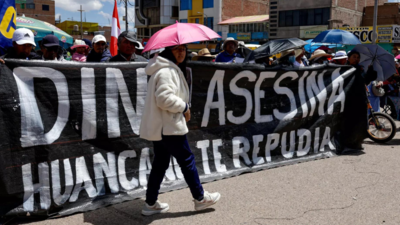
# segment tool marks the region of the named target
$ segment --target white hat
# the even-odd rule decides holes
[[[107,43],[106,38],[102,35],[98,35],[94,36],[94,37],[92,41],[93,44],[98,42],[102,41],[106,43]]]
[[[334,56],[333,60],[345,59],[349,58],[348,57],[345,51],[338,51],[337,53],[336,51],[335,58]]]
[[[234,42],[237,47],[238,45],[238,41],[231,37],[229,37],[224,41],[223,45],[223,49],[225,49],[226,43],[230,42]]]
[[[72,47],[71,48],[71,49],[80,48],[78,47],[83,47],[87,48],[90,46],[86,45],[86,43],[82,40],[80,40],[76,39]]]
[[[34,46],[36,46],[34,39],[34,35],[32,31],[26,28],[18,28],[20,29],[16,29],[13,35],[12,41],[17,43],[18,45],[31,44]]]
[[[140,46],[136,46],[136,49],[139,50],[143,50],[144,48],[141,42],[137,41],[136,43]]]

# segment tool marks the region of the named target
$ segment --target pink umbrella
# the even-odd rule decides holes
[[[222,38],[218,34],[209,28],[205,26],[200,24],[190,23],[182,23],[176,22],[176,23],[167,27],[162,29],[154,34],[147,43],[143,51],[145,52],[166,47],[185,44],[194,42],[210,40],[217,38]]]
[[[399,59],[400,59],[400,55],[399,55],[394,58]]]

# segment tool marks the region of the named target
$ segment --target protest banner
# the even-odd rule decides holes
[[[36,216],[49,216],[64,215],[91,210],[144,196],[153,157],[152,143],[139,138],[139,129],[147,88],[147,76],[144,69],[147,63],[65,63],[34,61],[7,60],[5,65],[0,65],[0,178],[0,215]],[[191,85],[192,89],[191,108],[192,118],[188,125],[189,129],[188,140],[194,154],[202,182],[208,182],[258,170],[334,156],[337,149],[341,147],[337,135],[342,128],[343,113],[345,109],[346,94],[351,88],[354,81],[354,68],[348,66],[340,67],[328,66],[294,70],[266,70],[262,65],[240,64],[194,63],[189,64],[192,72]],[[167,191],[187,187],[176,160],[172,158],[160,191]]]

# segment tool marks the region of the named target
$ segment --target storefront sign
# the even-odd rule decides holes
[[[300,29],[300,38],[305,39],[312,39],[316,37],[319,34],[324,31],[328,29],[328,26],[301,26]]]
[[[342,27],[344,28],[339,28],[339,29],[348,31],[352,33],[356,36],[358,37],[362,44],[368,44],[372,43],[373,37],[373,27]],[[377,43],[391,43],[392,41],[392,31],[393,29],[391,25],[389,26],[378,26],[377,28],[377,32],[378,36],[377,39]]]
[[[251,33],[237,33],[237,40],[241,40],[245,41],[246,40],[251,40]]]
[[[400,43],[400,26],[396,25],[393,25],[392,36],[392,43]]]

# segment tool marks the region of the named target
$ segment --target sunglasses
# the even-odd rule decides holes
[[[107,44],[103,42],[101,43],[95,43],[96,45],[105,46]]]

